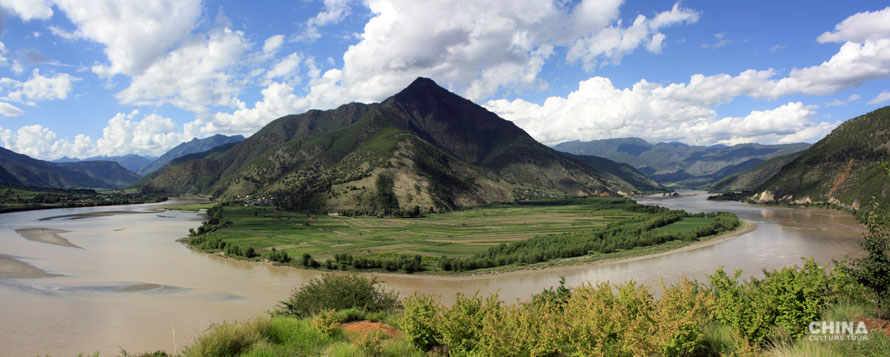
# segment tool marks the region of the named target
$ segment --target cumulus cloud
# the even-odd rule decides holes
[[[184,141],[185,139],[180,128],[169,118],[153,114],[145,116],[140,120],[136,120],[139,111],[134,111],[130,113],[119,113],[110,119],[103,131],[103,136],[96,141],[96,155],[107,155],[112,156],[133,153],[146,155],[159,156],[174,146]]]
[[[131,76],[140,74],[177,43],[189,36],[201,13],[201,0],[155,0],[133,1],[100,0],[94,1],[68,0],[54,0],[56,4],[77,27],[72,33],[78,37],[103,44],[109,63],[96,65],[92,68],[95,73],[105,77],[120,74]],[[63,32],[52,31],[57,34]]]
[[[244,102],[238,102],[238,109],[231,113],[220,112],[208,117],[198,119],[185,125],[186,137],[200,137],[215,134],[225,134],[229,135],[242,134],[250,135],[275,119],[288,114],[298,113],[309,109],[309,101],[294,94],[294,88],[288,84],[275,82],[264,88],[261,92],[263,98],[254,104],[254,108],[248,108]]]
[[[322,36],[319,32],[319,27],[335,24],[340,22],[351,13],[349,4],[350,0],[324,0],[323,5],[323,10],[303,24],[303,31],[293,39],[304,42],[311,42],[316,40]]]
[[[24,126],[14,131],[0,127],[0,139],[6,148],[32,157],[47,160],[57,159],[63,156],[82,158],[106,155],[114,156],[128,154],[136,154],[158,156],[185,140],[182,129],[169,118],[153,114],[143,116],[139,119],[139,112],[135,110],[129,113],[118,113],[108,121],[99,139],[94,141],[91,137],[84,135],[76,135],[73,141],[63,138],[59,138],[55,132],[38,124]]]
[[[52,77],[48,77],[40,75],[39,70],[34,68],[31,78],[24,82],[18,81],[13,79],[5,78],[0,79],[0,84],[11,87],[16,89],[7,93],[2,99],[20,102],[29,105],[36,105],[35,101],[56,100],[61,100],[66,99],[73,87],[72,83],[80,79],[64,73],[58,74]]]
[[[767,142],[785,142],[792,136],[795,140],[814,139],[833,128],[813,121],[815,111],[799,102],[791,102],[771,110],[755,111],[744,117],[719,118],[713,107],[732,96],[694,95],[710,90],[711,86],[699,87],[708,77],[693,78],[689,83],[664,86],[643,80],[628,88],[615,88],[608,78],[594,77],[579,83],[579,88],[565,97],[550,97],[541,105],[518,99],[513,101],[495,100],[485,103],[486,107],[505,118],[513,121],[538,140],[550,145],[566,141],[636,136],[652,141],[680,141],[695,144],[736,143],[752,141]],[[726,78],[719,78],[726,85],[735,86],[735,91],[745,91],[744,80],[734,83]]]
[[[11,11],[25,21],[29,21],[33,19],[38,19],[43,20],[48,19],[53,16],[52,4],[47,0],[0,0],[0,6]]]
[[[875,41],[886,39],[890,34],[890,8],[886,8],[882,10],[871,12],[868,11],[855,14],[847,18],[835,26],[835,31],[829,31],[824,33],[817,38],[817,41],[821,43],[834,42],[856,42]]]
[[[660,53],[665,35],[659,32],[660,29],[677,24],[698,22],[699,13],[689,9],[682,8],[676,3],[671,10],[658,13],[654,18],[650,19],[643,15],[638,15],[630,26],[623,28],[620,21],[614,26],[609,26],[577,39],[568,52],[567,56],[570,61],[581,60],[585,69],[592,72],[598,65],[609,64],[620,64],[622,57],[638,48],[641,44],[646,43],[647,50],[654,53]]]
[[[195,36],[178,48],[170,52],[150,65],[145,71],[133,77],[129,87],[116,94],[117,99],[123,104],[151,105],[170,104],[195,112],[205,112],[208,105],[232,105],[240,89],[231,82],[233,75],[227,72],[235,65],[242,54],[249,46],[242,32],[225,29],[217,29],[206,35]]]
[[[58,139],[55,132],[38,124],[20,127],[17,131],[14,131],[0,127],[0,140],[5,148],[20,153],[36,158],[43,159],[55,159],[70,154],[87,152],[92,146],[88,136],[81,135],[76,136],[73,143],[65,139]]]
[[[292,84],[296,84],[298,80],[297,74],[302,60],[301,55],[295,52],[280,60],[269,70],[265,73],[265,77],[267,80],[271,80],[279,78],[287,81]],[[267,86],[270,83],[266,83]]]

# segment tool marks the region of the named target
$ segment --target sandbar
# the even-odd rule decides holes
[[[58,234],[69,232],[64,230],[43,228],[27,228],[25,229],[16,229],[16,232],[28,240],[50,244],[81,249],[83,248],[72,243]]]
[[[81,219],[102,217],[119,215],[132,214],[149,214],[154,212],[119,211],[101,211],[99,212],[95,212],[72,214],[55,216],[40,218],[39,221],[45,221],[57,219],[67,219],[72,220]]]
[[[157,284],[147,283],[143,283],[141,284],[136,284],[123,287],[116,290],[122,292],[137,292],[150,290],[155,289],[161,286]]]
[[[58,276],[54,274],[49,274],[31,265],[9,256],[0,254],[0,277],[23,278],[36,278],[54,276]]]

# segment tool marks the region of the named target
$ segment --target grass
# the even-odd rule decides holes
[[[511,205],[477,208],[416,218],[318,215],[278,210],[271,207],[225,206],[221,222],[231,221],[232,224],[209,234],[231,245],[254,249],[260,256],[273,249],[286,252],[290,257],[299,259],[303,254],[310,254],[316,261],[323,262],[340,254],[349,254],[355,257],[383,258],[401,255],[421,255],[427,271],[435,270],[440,257],[459,258],[471,257],[494,246],[527,240],[541,235],[587,232],[649,214],[600,205],[596,199],[570,201],[567,205]],[[684,246],[694,242],[671,241],[662,244],[606,254],[592,254],[585,257],[564,260],[569,263],[653,253]],[[670,233],[690,231],[710,225],[714,218],[689,217],[657,229]],[[487,269],[491,271],[515,270],[516,266]],[[540,266],[560,265],[565,261],[549,261]]]

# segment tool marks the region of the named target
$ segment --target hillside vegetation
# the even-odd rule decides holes
[[[346,209],[368,211],[419,208],[424,211],[440,211],[529,198],[576,196],[612,196],[627,195],[645,190],[658,190],[662,187],[629,168],[613,164],[597,166],[564,156],[534,140],[520,128],[477,105],[442,88],[429,79],[419,78],[404,90],[379,104],[348,104],[334,110],[309,112],[276,120],[251,137],[225,151],[176,163],[142,180],[143,192],[203,194],[224,199],[258,200],[288,209],[322,212],[332,212]],[[391,207],[381,207],[375,197],[392,196]],[[391,185],[376,185],[381,178],[392,181]],[[636,181],[640,187],[628,182],[625,177]]]
[[[784,166],[776,175],[755,189],[754,199],[761,202],[778,202],[800,204],[829,203],[846,207],[856,210],[871,208],[873,196],[881,205],[887,205],[890,186],[879,163],[890,159],[890,107],[885,107],[846,121],[825,137]]]
[[[93,161],[58,163],[34,159],[25,155],[19,154],[4,148],[0,148],[0,185],[10,187],[19,187],[70,188],[119,188],[124,187],[138,180],[138,175],[126,169],[116,162],[110,161]]]
[[[772,145],[751,144],[700,146],[693,146],[675,142],[652,144],[640,138],[616,138],[590,141],[586,142],[574,141],[562,143],[553,147],[557,150],[578,155],[594,155],[630,165],[656,181],[672,188],[708,188],[716,182],[728,176],[753,168],[767,160],[801,151],[810,146],[804,143]]]

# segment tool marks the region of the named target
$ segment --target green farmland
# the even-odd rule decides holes
[[[509,205],[471,209],[416,218],[383,218],[372,216],[353,217],[318,215],[278,210],[271,207],[220,206],[209,211],[210,219],[191,236],[190,244],[198,249],[251,259],[266,258],[300,266],[313,267],[306,254],[321,267],[349,270],[360,269],[402,270],[362,263],[362,259],[381,261],[410,258],[418,260],[420,265],[408,270],[470,270],[510,265],[522,265],[595,253],[614,253],[640,246],[648,246],[676,240],[690,241],[735,228],[739,222],[734,216],[725,226],[713,232],[707,230],[727,215],[690,215],[685,212],[638,205],[631,200],[608,198],[590,198],[520,205]],[[477,262],[458,268],[452,269],[452,262]],[[284,260],[269,254],[281,255],[281,251],[288,255]],[[490,263],[477,263],[480,259],[490,259]],[[597,243],[593,245],[578,245],[585,242]],[[504,247],[515,248],[506,252]],[[556,251],[553,247],[567,248]],[[451,263],[442,266],[443,260]]]

